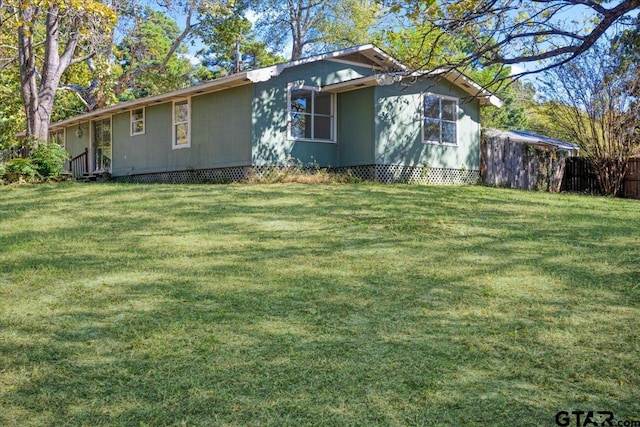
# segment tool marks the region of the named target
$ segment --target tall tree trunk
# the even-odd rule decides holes
[[[33,37],[31,29],[35,25],[34,11],[32,7],[27,7],[22,12],[22,24],[18,29],[18,53],[20,69],[20,80],[21,94],[23,101],[27,121],[26,126],[26,135],[28,137],[34,134],[36,126],[35,119],[39,101],[37,94],[38,91],[35,61],[35,57]]]
[[[36,16],[40,12],[35,6],[28,6],[22,10],[23,23],[18,30],[18,35],[21,87],[21,94],[24,102],[27,126],[26,127],[26,137],[33,139],[35,144],[47,140],[50,121],[56,93],[63,73],[73,61],[73,56],[79,37],[78,26],[79,22],[77,17],[73,19],[67,30],[69,34],[64,50],[60,53],[59,31],[60,19],[58,7],[54,2],[46,12],[46,31],[44,43],[44,56],[42,68],[39,77],[36,62],[35,44],[33,39],[32,30],[35,26]]]

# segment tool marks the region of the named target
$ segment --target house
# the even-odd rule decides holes
[[[480,168],[480,107],[488,105],[501,106],[500,100],[457,71],[438,71],[425,74],[413,73],[404,65],[373,45],[364,45],[259,69],[241,72],[188,88],[108,107],[51,124],[51,139],[61,142],[74,159],[71,163],[74,174],[107,172],[114,178],[134,181],[187,182],[243,179],[249,171],[272,165],[286,165],[292,161],[351,171],[362,178],[386,181],[407,180],[427,177],[431,182],[450,183],[477,182]]]

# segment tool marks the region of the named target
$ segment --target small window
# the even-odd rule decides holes
[[[190,100],[174,101],[173,106],[173,149],[190,147]]]
[[[58,129],[60,130],[51,131],[49,134],[48,142],[50,143],[54,143],[64,148],[65,142],[65,130],[63,129]]]
[[[426,143],[448,145],[457,145],[458,100],[455,98],[451,98],[427,93],[429,94],[424,94],[423,103],[423,142]]]
[[[291,85],[288,91],[288,135],[289,139],[300,140],[334,142],[334,94],[322,92],[314,88],[298,87]]]
[[[140,135],[145,133],[145,108],[141,108],[130,111],[130,136]]]

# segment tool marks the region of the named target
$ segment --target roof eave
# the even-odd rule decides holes
[[[481,106],[492,106],[500,108],[504,105],[504,101],[468,77],[458,70],[434,70],[428,74],[440,75],[450,82],[455,84],[474,97],[477,97],[480,101]]]

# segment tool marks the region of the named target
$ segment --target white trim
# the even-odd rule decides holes
[[[326,92],[339,93],[355,90],[361,89],[378,85],[377,80],[375,75],[371,75],[369,76],[361,77],[345,81],[324,86],[322,90]]]
[[[49,130],[48,134],[47,143],[51,143],[51,137],[53,134],[62,133],[62,148],[66,149],[66,128],[57,128],[59,129]]]
[[[98,165],[96,163],[96,150],[97,148],[95,138],[95,126],[96,122],[102,122],[109,119],[109,134],[110,160],[110,164],[108,172],[112,174],[113,166],[113,114],[109,115],[103,115],[90,121],[90,142],[89,147],[90,157],[90,169],[94,172],[102,172],[102,169],[98,169]]]
[[[322,92],[320,88],[311,86],[301,85],[297,82],[287,84],[287,140],[307,142],[332,143],[336,143],[337,139],[337,124],[336,117],[337,103],[335,94],[330,92],[325,92],[331,96],[330,106],[331,110],[329,116],[322,114],[317,116],[322,117],[326,117],[330,118],[331,127],[330,131],[331,139],[317,138],[301,138],[292,136],[292,125],[291,96],[292,90],[307,90],[312,93],[311,100],[311,112],[303,114],[310,116],[311,120],[310,126],[312,137],[314,132],[315,111],[315,99],[316,93],[320,93]]]
[[[185,98],[172,100],[172,124],[171,128],[172,136],[172,149],[178,149],[187,148],[191,147],[191,129],[192,125],[191,116],[191,97]],[[176,125],[187,124],[187,144],[177,144],[176,137]],[[176,123],[176,104],[181,104],[186,101],[187,108],[187,122],[182,122]]]
[[[430,92],[421,92],[420,116],[421,122],[421,141],[423,144],[439,146],[458,147],[459,145],[459,117],[460,111],[459,102],[459,98]],[[442,106],[440,101],[439,110],[440,117],[437,119],[425,117],[424,100],[426,96],[433,96],[441,100],[455,101],[456,105],[455,122],[448,120],[442,120]],[[425,119],[438,120],[440,127],[439,135],[440,141],[428,140],[425,139]],[[442,122],[451,123],[455,123],[455,143],[446,142],[442,142]]]
[[[362,63],[355,61],[337,58],[328,58],[327,61],[339,63],[349,65],[356,66],[362,68],[382,71],[386,70],[384,69],[386,68],[378,65],[370,65],[368,66]]]
[[[92,119],[88,121],[89,142],[89,151],[88,155],[89,157],[88,166],[89,170],[87,172],[93,171],[96,169],[95,162],[94,143],[95,145],[94,136],[95,131],[94,127],[94,123],[98,119]]]
[[[134,108],[129,111],[130,115],[130,120],[129,124],[130,130],[130,136],[134,136],[143,135],[146,133],[146,107],[142,107]],[[142,118],[134,121],[134,111],[138,110],[142,110]],[[134,132],[134,123],[139,123],[137,122],[142,122],[142,131],[138,132]]]

